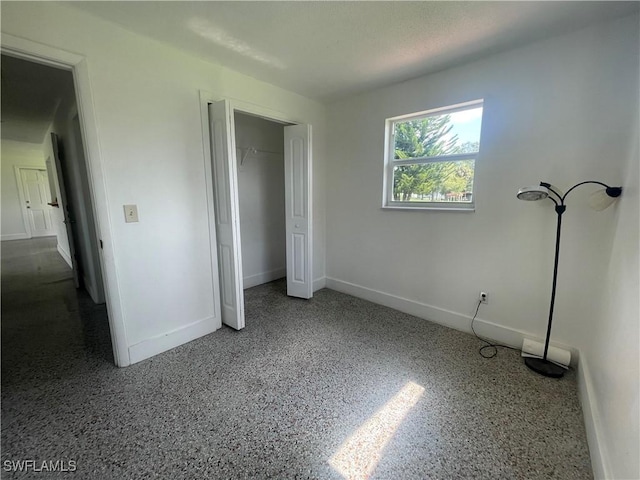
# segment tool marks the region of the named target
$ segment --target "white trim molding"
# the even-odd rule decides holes
[[[17,233],[15,234],[2,234],[1,237],[1,241],[7,241],[20,240],[32,238],[25,233]]]
[[[315,292],[322,289],[326,287],[326,283],[327,281],[326,277],[322,277],[314,279],[313,284],[313,291]]]
[[[592,379],[586,357],[587,356],[581,355],[577,371],[578,391],[580,402],[582,407],[587,438],[594,478],[597,480],[602,480],[615,478],[609,465],[607,449],[603,439],[602,427],[600,421],[600,410],[593,389]]]
[[[243,278],[243,285],[244,289],[246,289],[259,285],[273,281],[281,278],[286,277],[286,267],[280,268],[269,271],[247,276]]]
[[[57,247],[57,251],[69,266],[71,268],[73,268],[72,261],[70,254],[62,248],[62,247],[58,242]]]
[[[467,333],[472,334],[471,325],[472,316],[456,312],[413,300],[372,289],[330,277],[326,277],[326,287],[344,293],[415,316],[419,318]],[[497,324],[487,320],[476,318],[474,327],[478,335],[504,345],[520,349],[525,338],[541,342],[545,340],[531,333]],[[571,366],[575,367],[578,361],[579,353],[577,349],[560,343],[551,342],[552,345],[571,352]]]
[[[217,245],[217,237],[215,213],[214,191],[213,184],[213,167],[211,149],[209,114],[208,104],[215,101],[214,96],[206,91],[200,90],[199,95],[201,118],[203,156],[204,160],[204,176],[206,189],[207,203],[206,202],[209,233],[209,250],[210,256],[209,260],[211,267],[211,279],[213,288],[214,304],[215,329],[221,328],[222,324],[222,317],[220,299],[220,284]]]

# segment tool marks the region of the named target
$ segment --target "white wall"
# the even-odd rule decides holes
[[[1,143],[0,163],[1,167],[1,240],[12,240],[28,238],[27,230],[25,226],[21,202],[19,198],[18,185],[14,166],[29,166],[46,169],[46,160],[43,149],[43,145],[15,141],[3,139]]]
[[[329,277],[424,303],[460,315],[458,327],[468,329],[468,315],[473,312],[480,289],[490,292],[490,304],[481,308],[479,316],[503,326],[542,335],[546,324],[552,269],[556,217],[550,202],[529,203],[516,200],[517,188],[547,180],[562,188],[590,178],[621,185],[623,178],[622,159],[626,159],[632,112],[626,101],[633,88],[634,32],[634,19],[627,19],[498,55],[464,66],[331,104],[328,113],[330,159],[327,231]],[[481,98],[485,100],[481,147],[476,169],[476,213],[431,211],[415,212],[381,210],[383,162],[384,119],[392,116]],[[590,188],[572,193],[565,219],[554,339],[576,346],[577,326],[593,312],[598,300],[584,290],[599,284],[606,261],[600,253],[603,244],[609,245],[614,216],[610,211],[598,213],[589,210],[585,203]]]
[[[2,7],[2,32],[86,56],[95,113],[108,210],[97,215],[109,226],[113,249],[103,254],[114,258],[118,289],[127,344],[135,349],[138,360],[192,338],[195,326],[213,323],[214,309],[211,265],[205,181],[204,149],[199,98],[199,90],[210,91],[220,98],[229,97],[281,112],[288,118],[314,125],[314,268],[317,277],[324,277],[324,223],[325,215],[324,188],[324,108],[318,103],[214,64],[206,62],[63,5],[43,2],[15,2]],[[137,204],[141,222],[125,224],[123,204]]]
[[[239,201],[244,287],[248,288],[286,276],[285,196],[284,187],[284,126],[264,119],[235,112],[235,125],[236,145],[238,149],[238,169]],[[259,152],[248,154],[241,166],[240,159],[244,156],[246,147],[256,148]]]
[[[588,423],[592,422],[594,426],[590,431],[590,445],[598,444],[602,453],[600,463],[594,465],[597,478],[634,479],[640,478],[640,418],[639,385],[640,372],[639,361],[640,333],[639,282],[640,262],[639,255],[640,177],[639,166],[640,162],[639,143],[640,123],[637,116],[632,124],[635,134],[630,145],[627,165],[624,176],[624,188],[622,201],[617,206],[616,219],[613,231],[613,243],[608,260],[608,267],[603,273],[600,287],[603,293],[601,309],[581,327],[587,332],[587,342],[581,350],[581,387],[584,397],[587,392],[591,395],[589,405],[584,405]],[[638,108],[638,89],[635,98],[629,96],[629,104]]]
[[[327,285],[408,311],[467,332],[480,289],[489,292],[489,304],[480,308],[478,332],[518,346],[523,334],[544,338],[549,307],[556,217],[551,202],[520,202],[515,195],[519,187],[547,180],[563,189],[583,180],[596,179],[612,185],[627,185],[629,147],[636,131],[638,78],[638,19],[636,15],[489,57],[470,64],[340,101],[328,107],[328,132]],[[381,210],[385,118],[481,98],[485,100],[480,154],[476,166],[476,212],[393,211]],[[601,289],[610,264],[618,265],[637,234],[637,223],[617,221],[615,209],[595,213],[586,206],[591,187],[583,187],[570,195],[564,220],[556,308],[552,341],[571,346],[599,359],[615,346],[599,352],[593,348],[593,325],[603,322]],[[637,288],[630,273],[609,273],[616,279],[631,277],[630,287],[614,295],[634,295],[621,305],[608,307],[603,314],[620,318],[601,327],[614,337],[629,335],[630,341],[638,342]],[[628,370],[595,384],[610,416],[617,402],[628,402],[637,410],[637,374]],[[612,446],[635,434],[634,427],[619,425],[620,431],[606,430]],[[637,197],[626,192],[618,207],[630,210],[624,217],[637,215]],[[637,368],[637,344],[623,355]],[[594,376],[608,375],[613,367],[611,358]],[[612,401],[612,389],[622,396]],[[626,320],[619,319],[628,311],[632,316]],[[613,305],[617,298],[609,294]]]

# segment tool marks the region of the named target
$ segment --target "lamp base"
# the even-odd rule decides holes
[[[525,362],[526,366],[537,373],[549,377],[556,378],[560,378],[565,374],[565,369],[561,367],[550,361],[539,358],[530,357],[526,357]]]

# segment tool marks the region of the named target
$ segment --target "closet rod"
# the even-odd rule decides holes
[[[250,153],[251,154],[261,153],[272,154],[283,155],[283,152],[279,152],[267,150],[259,149],[255,147],[238,147],[236,148],[242,152],[244,152],[241,157],[240,165],[242,165]]]

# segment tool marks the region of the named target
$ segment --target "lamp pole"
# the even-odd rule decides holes
[[[622,187],[610,187],[602,182],[594,181],[584,181],[573,186],[563,195],[555,190],[551,184],[542,181],[539,186],[544,187],[556,197],[549,195],[548,198],[554,202],[557,215],[556,241],[552,288],[547,330],[543,356],[542,358],[530,357],[525,357],[525,364],[531,369],[542,375],[550,377],[559,378],[563,376],[565,369],[547,359],[553,318],[556,293],[561,234],[562,216],[566,210],[565,200],[569,193],[579,186],[586,184],[597,184],[605,187],[606,194],[610,197],[619,197],[622,191]]]

